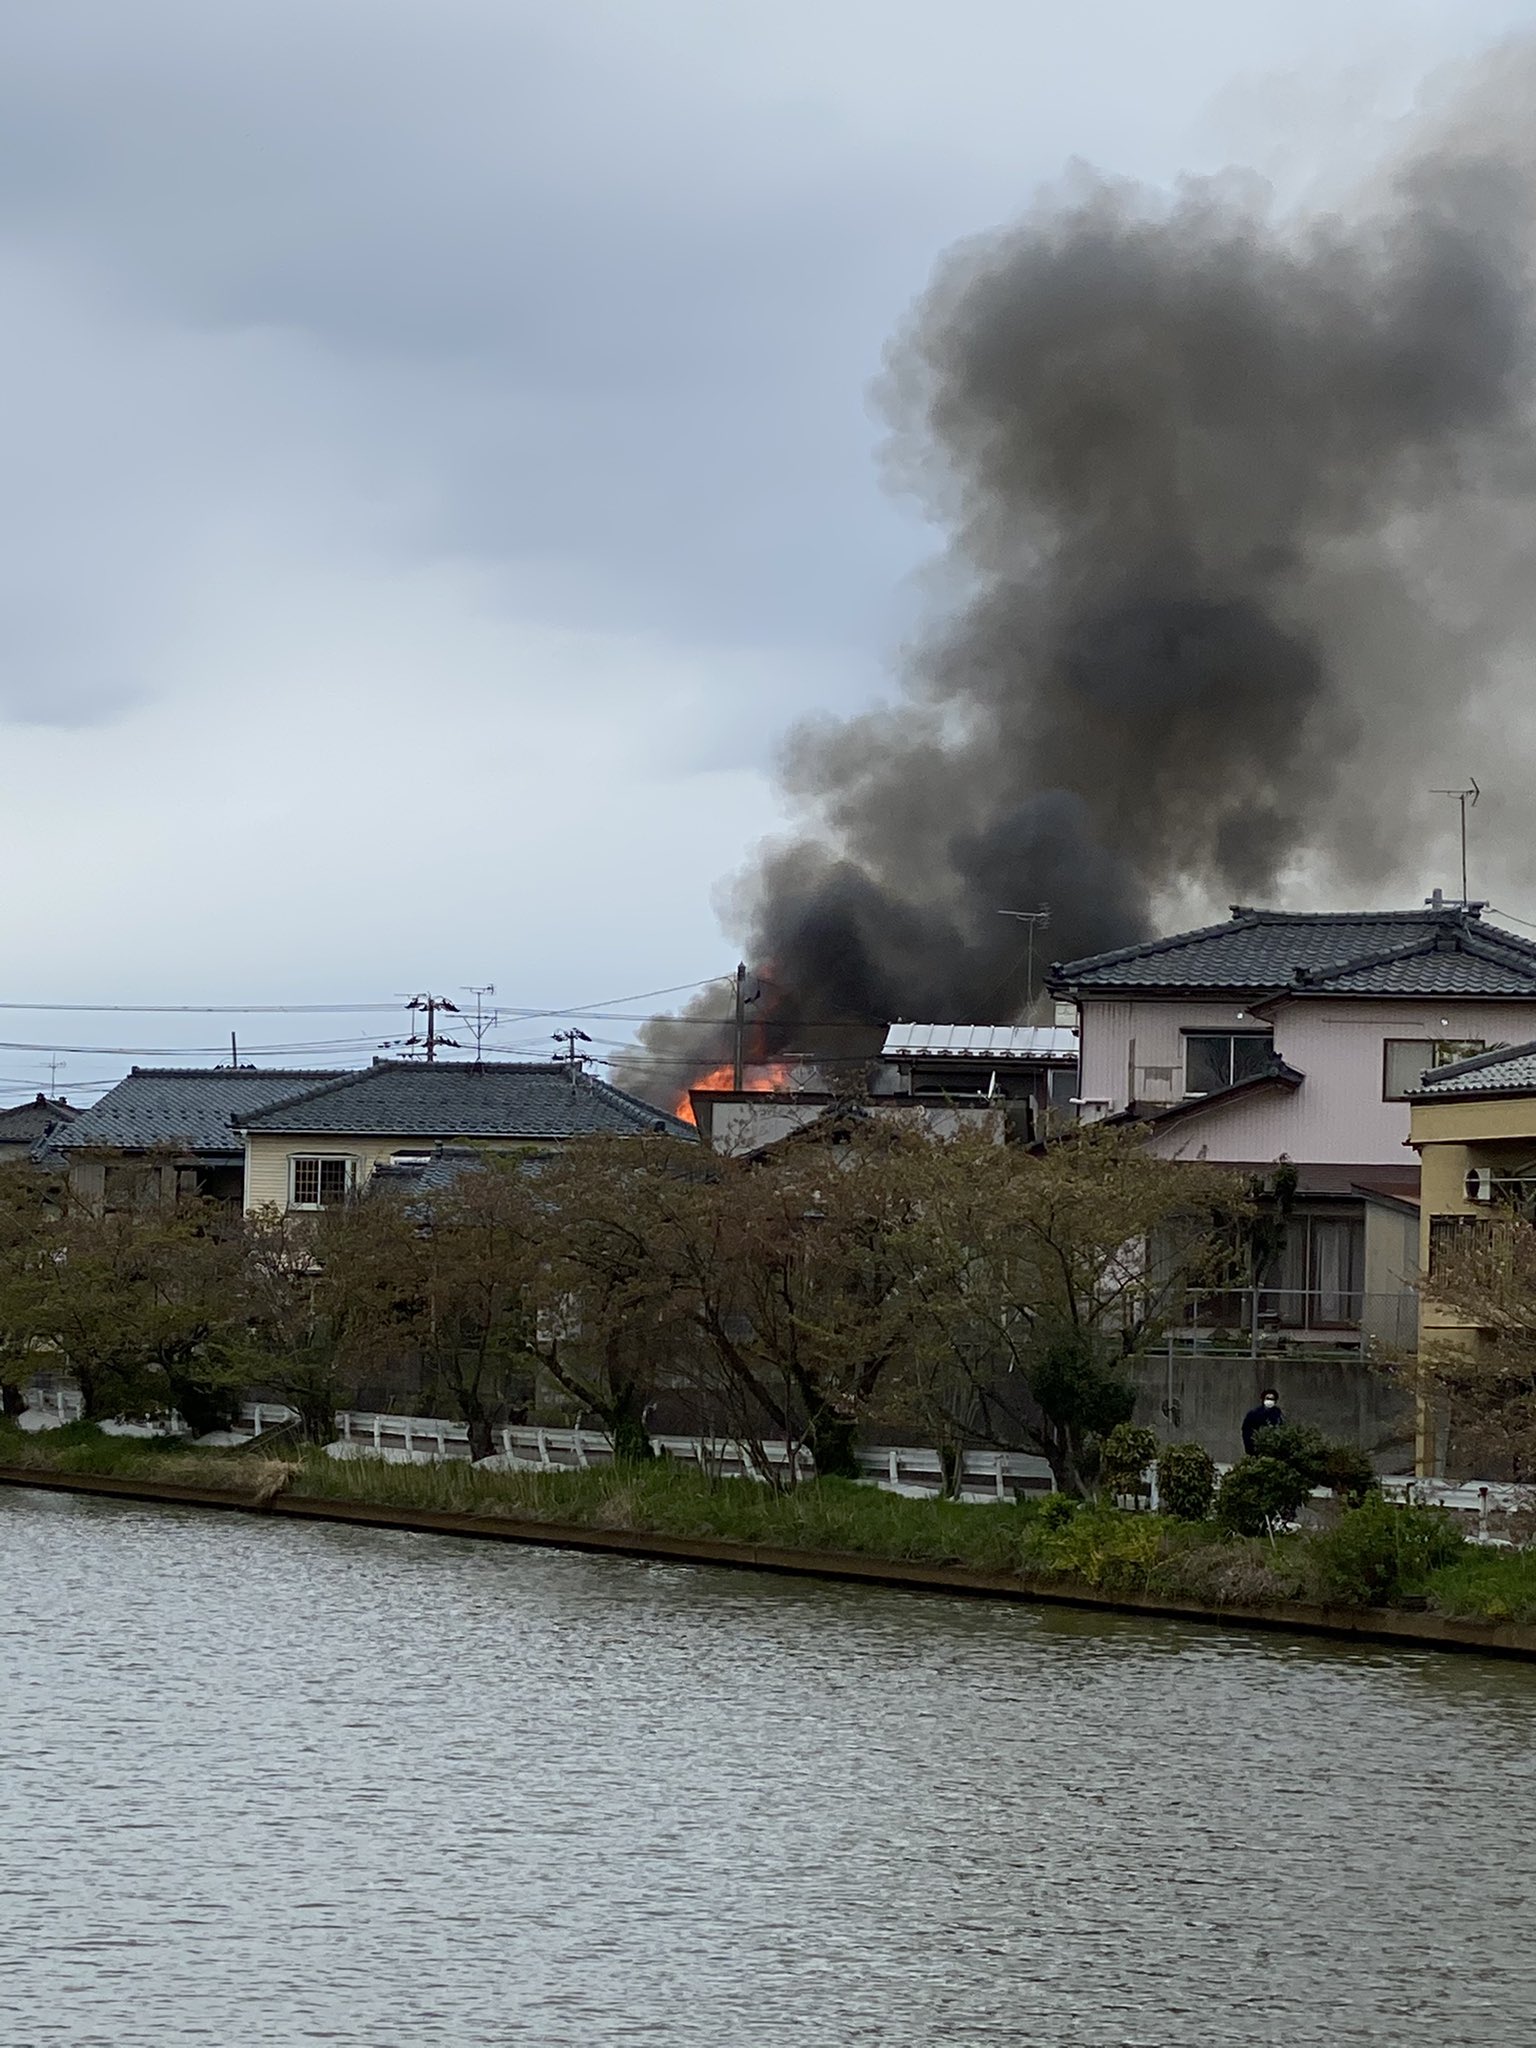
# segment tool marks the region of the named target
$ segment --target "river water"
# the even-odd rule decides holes
[[[1536,2037],[1536,1669],[1468,1657],[1399,1653],[417,1536],[0,1490],[0,2040],[17,2048],[478,2044],[937,2048],[936,2044],[1182,2048],[1363,2043],[1526,2044]]]

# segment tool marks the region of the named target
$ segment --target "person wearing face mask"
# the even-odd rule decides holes
[[[1282,1425],[1284,1421],[1277,1390],[1271,1388],[1263,1391],[1259,1404],[1248,1411],[1242,1420],[1242,1438],[1245,1454],[1252,1455],[1261,1454],[1262,1446],[1256,1454],[1256,1441],[1265,1429]]]

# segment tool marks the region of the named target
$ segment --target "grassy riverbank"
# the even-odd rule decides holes
[[[1376,1506],[1348,1518],[1337,1533],[1248,1540],[1224,1535],[1212,1525],[1054,1502],[988,1506],[910,1499],[843,1481],[819,1481],[783,1495],[736,1479],[714,1482],[668,1461],[565,1473],[487,1472],[462,1463],[408,1465],[369,1459],[333,1460],[313,1448],[270,1457],[246,1450],[212,1450],[104,1435],[89,1424],[33,1434],[0,1422],[0,1465],[43,1472],[97,1475],[220,1489],[257,1501],[284,1494],[394,1508],[429,1509],[621,1532],[860,1556],[907,1564],[952,1565],[1081,1587],[1103,1594],[1160,1598],[1211,1607],[1274,1608],[1289,1604],[1406,1605],[1466,1621],[1536,1622],[1536,1554],[1462,1546],[1440,1516]]]

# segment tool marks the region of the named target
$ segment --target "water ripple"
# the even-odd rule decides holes
[[[1528,1930],[1536,1843],[1536,1671],[1479,1660],[1381,1651],[400,1535],[8,1492],[0,1497],[0,1697],[8,1710],[0,1802],[0,2039],[33,2048],[248,2048],[626,2044],[1065,2048],[1334,2048],[1421,2038],[1439,2048],[1525,2048],[1536,1997]]]

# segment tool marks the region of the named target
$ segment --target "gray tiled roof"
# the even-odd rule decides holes
[[[461,1139],[534,1140],[657,1132],[694,1139],[694,1128],[601,1080],[580,1073],[574,1080],[563,1063],[380,1062],[275,1106],[264,1105],[240,1120],[251,1133],[442,1140]]]
[[[136,1069],[48,1141],[53,1156],[77,1150],[99,1148],[137,1150],[168,1148],[186,1152],[239,1156],[244,1144],[230,1119],[255,1112],[336,1077],[336,1070]]]
[[[380,1192],[390,1187],[404,1188],[414,1192],[439,1193],[451,1187],[467,1172],[481,1170],[486,1155],[480,1148],[465,1146],[449,1147],[437,1146],[415,1158],[399,1157],[376,1166],[367,1184],[370,1192]]]
[[[47,1136],[49,1132],[72,1122],[80,1112],[66,1102],[52,1100],[40,1094],[32,1100],[0,1110],[0,1142],[8,1145],[31,1144]]]
[[[1414,1099],[1430,1100],[1483,1094],[1536,1092],[1536,1040],[1516,1046],[1501,1048],[1428,1072],[1418,1088],[1411,1092]]]
[[[1053,967],[1051,985],[1076,991],[1221,992],[1255,997],[1288,989],[1316,994],[1536,995],[1536,943],[1483,922],[1475,910],[1453,909],[1355,913],[1291,913],[1236,907],[1228,922]]]

